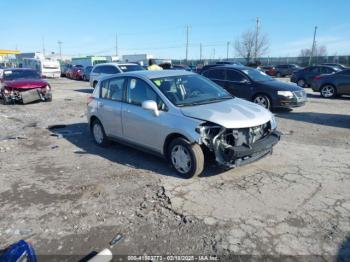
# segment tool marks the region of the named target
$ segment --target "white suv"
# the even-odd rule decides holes
[[[280,134],[276,129],[275,117],[267,110],[261,106],[232,96],[222,88],[213,82],[199,75],[182,70],[146,71],[125,73],[100,79],[92,95],[88,100],[87,116],[93,139],[99,145],[103,146],[107,145],[109,140],[114,140],[137,147],[167,158],[178,173],[182,176],[187,178],[200,174],[203,170],[206,157],[203,152],[207,151],[214,155],[218,164],[231,168],[246,164],[259,159],[271,153],[273,147],[279,140]]]
[[[134,71],[144,70],[144,68],[137,64],[129,63],[105,63],[101,64],[98,64],[94,66],[90,74],[90,86],[94,88],[95,88],[99,78],[108,75]]]

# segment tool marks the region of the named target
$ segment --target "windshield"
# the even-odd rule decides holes
[[[177,76],[152,79],[153,82],[170,101],[175,105],[180,107],[184,106],[188,106],[204,104],[211,103],[234,98],[229,93],[219,86],[212,82],[198,75],[187,75],[183,76]]]
[[[122,71],[124,72],[137,71],[144,70],[144,68],[138,65],[121,65],[119,66]]]
[[[40,79],[40,75],[35,71],[31,70],[7,70],[3,73],[5,81],[6,80],[26,79]]]
[[[241,71],[248,76],[254,81],[260,82],[267,81],[272,81],[273,79],[265,73],[259,70],[253,69],[245,69]]]

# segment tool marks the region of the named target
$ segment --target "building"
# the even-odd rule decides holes
[[[97,64],[110,62],[106,56],[87,56],[85,57],[78,57],[72,58],[71,62],[72,62],[73,65],[82,65],[83,67],[92,66],[96,65]]]
[[[138,63],[139,63],[143,66],[144,65],[148,65],[148,61],[149,59],[153,59],[153,55],[147,54],[135,54],[131,55],[123,55],[122,58],[123,62]]]

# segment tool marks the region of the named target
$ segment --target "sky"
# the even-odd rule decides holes
[[[285,56],[297,56],[302,48],[311,48],[314,28],[318,25],[317,44],[326,46],[329,55],[350,55],[350,1],[346,0],[267,0],[263,1],[253,0],[246,1],[236,0],[131,0],[69,0],[0,0],[1,20],[0,49],[17,49],[23,52],[42,51],[44,42],[46,52],[58,52],[59,48],[58,41],[62,41],[62,54],[73,56],[96,55],[114,55],[116,51],[116,33],[118,37],[118,55],[147,53],[159,58],[184,59],[186,52],[186,27],[189,26],[189,42],[188,59],[198,59],[200,55],[200,44],[202,44],[202,58],[226,58],[227,42],[229,42],[229,57],[237,57],[233,44],[246,30],[254,30],[257,16],[260,21],[260,31],[268,35],[270,46],[266,56],[274,57]]]

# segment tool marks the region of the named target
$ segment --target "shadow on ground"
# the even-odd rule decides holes
[[[307,96],[309,98],[319,98],[327,100],[327,99],[342,100],[350,100],[350,96],[339,96],[335,98],[324,98],[319,94],[312,94],[308,93]]]
[[[116,163],[139,169],[147,170],[167,176],[179,177],[176,172],[172,170],[167,161],[161,158],[121,144],[113,142],[110,146],[103,148],[98,146],[94,143],[89,131],[87,123],[76,123],[74,124],[66,125],[56,129],[51,129],[50,131],[69,141],[71,143],[80,148],[80,150],[73,152],[80,155],[89,154],[96,155],[104,158]],[[200,176],[207,177],[217,175],[225,171],[225,170],[216,165],[214,161],[210,157],[206,164],[205,172]]]
[[[76,89],[73,91],[84,93],[88,93],[89,94],[93,93],[93,89],[91,88],[85,88],[83,89]]]
[[[288,113],[284,112],[280,112],[276,114],[277,117],[287,119],[298,121],[315,124],[334,127],[345,128],[350,128],[350,116],[348,115],[334,114],[323,113],[307,112],[294,112]]]

